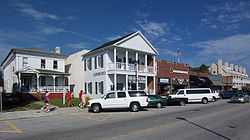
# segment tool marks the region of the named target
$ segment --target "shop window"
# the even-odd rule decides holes
[[[103,86],[103,81],[102,81],[100,82],[99,83],[99,93],[103,94],[104,93]]]
[[[88,84],[88,93],[92,94],[92,82],[91,82],[89,83]]]

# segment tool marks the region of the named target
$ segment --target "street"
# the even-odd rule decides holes
[[[0,140],[9,139],[89,139],[99,140],[110,139],[120,139],[124,140],[131,139],[144,139],[148,140],[157,139],[183,139],[187,140],[200,139],[204,140],[205,139],[209,140],[214,139],[235,139],[248,140],[250,136],[250,109],[249,111],[250,104],[238,104],[226,103],[230,100],[219,100],[219,101],[206,104],[188,104],[184,107],[176,106],[166,106],[162,109],[150,108],[145,109],[139,112],[134,113],[126,110],[118,111],[106,111],[99,113],[88,113],[86,110],[78,113],[70,113],[62,115],[25,119],[2,121],[0,123]]]

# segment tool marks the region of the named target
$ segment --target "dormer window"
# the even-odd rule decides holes
[[[46,62],[45,59],[41,59],[41,69],[45,69]]]

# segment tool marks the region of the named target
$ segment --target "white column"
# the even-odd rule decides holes
[[[145,72],[148,72],[147,63],[147,54],[145,54]]]
[[[53,81],[54,93],[55,91],[55,80],[56,76],[55,75],[51,76],[53,77]]]
[[[153,71],[155,74],[155,56],[153,56]]]
[[[154,79],[153,90],[153,95],[155,95],[155,89],[156,81],[156,77],[154,75],[153,79],[154,77],[153,81]]]
[[[116,69],[116,48],[114,48],[114,69]]]
[[[36,73],[37,79],[37,91],[41,92],[39,90],[39,75],[40,74]]]
[[[136,52],[136,65],[137,63],[136,68],[136,90],[138,90],[138,65],[139,67],[138,58],[138,52]]]
[[[128,70],[128,50],[126,50],[126,70]]]
[[[147,92],[148,94],[148,88],[147,83],[148,85],[147,76],[145,76],[146,80],[145,85],[145,89]]]
[[[68,80],[68,89],[70,92],[70,76],[67,76]]]
[[[19,72],[18,74],[19,78],[18,76],[19,80],[19,91],[21,91],[21,85],[22,87],[21,78],[21,73]]]
[[[118,90],[117,89],[116,87],[117,83],[117,74],[114,74],[114,91]]]
[[[125,80],[126,82],[125,86],[126,85],[125,89],[127,92],[128,88],[128,75],[126,73],[126,80]]]

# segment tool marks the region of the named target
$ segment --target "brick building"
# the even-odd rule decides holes
[[[178,89],[187,88],[189,88],[190,87],[189,82],[189,65],[187,64],[177,63],[165,60],[158,60],[157,63],[157,67],[156,86],[156,94],[163,96],[168,95],[166,94],[171,94]]]

